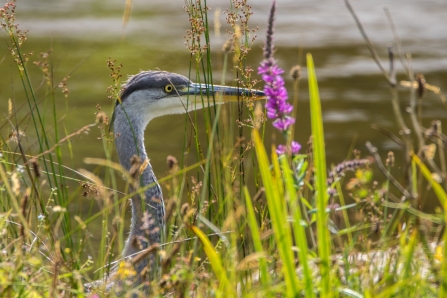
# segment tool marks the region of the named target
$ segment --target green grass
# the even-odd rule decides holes
[[[156,253],[160,260],[159,277],[151,282],[151,295],[218,297],[240,296],[253,297],[445,297],[447,290],[446,275],[447,233],[443,229],[447,221],[445,183],[437,182],[436,177],[445,175],[443,165],[433,168],[443,157],[428,159],[422,154],[414,154],[412,149],[422,145],[419,136],[402,136],[404,144],[411,144],[397,154],[396,161],[406,160],[407,164],[399,164],[408,172],[400,177],[391,176],[391,162],[383,164],[371,143],[368,147],[375,158],[375,164],[359,156],[350,161],[354,166],[343,163],[329,167],[326,161],[324,126],[315,65],[311,54],[306,55],[312,134],[311,150],[295,156],[277,154],[264,135],[266,125],[272,125],[259,116],[265,111],[247,98],[241,98],[237,106],[221,105],[206,106],[185,116],[184,152],[195,153],[197,159],[193,164],[183,155],[159,182],[163,185],[168,217],[165,239]],[[75,156],[60,149],[60,144],[71,141],[66,122],[57,112],[56,102],[64,96],[54,92],[59,83],[54,80],[51,54],[48,59],[49,68],[45,71],[45,95],[41,98],[28,69],[28,63],[22,49],[20,36],[13,26],[7,27],[9,41],[21,80],[24,96],[14,100],[27,104],[29,111],[24,120],[35,130],[26,137],[37,139],[36,147],[19,136],[14,142],[8,135],[0,135],[0,297],[84,297],[84,285],[107,274],[116,260],[120,278],[132,278],[133,266],[119,258],[128,230],[128,199],[152,186],[145,186],[131,194],[129,189],[132,178],[113,159],[113,135],[108,134],[108,124],[98,123],[102,135],[103,157]],[[232,50],[222,52],[222,78],[230,71],[240,80],[235,84],[249,88],[263,88],[253,81],[254,76],[248,69],[247,58],[252,46],[248,6],[235,6],[233,1],[229,10],[235,17],[229,24],[237,41]],[[213,82],[211,50],[208,46],[211,34],[205,2],[186,1],[194,38],[190,40],[190,77],[200,83]],[[418,204],[424,189],[429,187],[431,196],[439,198],[440,208],[430,214]],[[121,86],[120,67],[109,63],[112,69],[112,101]],[[74,159],[82,159],[94,169],[74,175],[70,165]],[[22,127],[13,108],[7,116],[17,132]],[[92,199],[89,207],[75,204],[84,194]],[[439,151],[445,151],[440,137],[432,142]],[[383,186],[374,182],[375,177],[382,175],[379,170],[385,174]],[[113,291],[106,294],[101,286],[95,290],[101,295],[116,296]],[[142,289],[122,284],[128,293]],[[128,182],[125,188],[117,189],[122,177]],[[349,169],[355,173],[348,180],[342,177]],[[421,124],[412,118],[412,128]],[[408,192],[412,197],[401,200]],[[348,157],[351,144],[346,144]],[[417,95],[407,92],[410,99]],[[236,118],[243,125],[235,125]],[[330,186],[328,177],[334,178]]]

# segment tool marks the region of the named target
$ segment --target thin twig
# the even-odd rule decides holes
[[[390,78],[388,79],[390,83],[391,87],[391,101],[393,109],[394,114],[397,120],[398,124],[402,130],[403,131],[403,135],[407,137],[407,139],[411,132],[407,126],[406,125],[401,112],[400,107],[398,94],[397,89],[395,76],[394,78]],[[394,55],[391,47],[388,48],[390,62],[390,66],[391,72],[394,72]]]
[[[123,195],[127,195],[126,193],[110,188],[103,186],[96,185],[92,179],[91,181],[91,178],[84,175],[80,172],[69,167],[58,163],[57,162],[53,162],[54,164],[70,171],[86,179],[92,183],[95,187],[102,187],[107,190],[110,191]],[[42,173],[51,175],[55,175],[58,177],[63,177],[60,174],[46,171],[42,171]],[[78,179],[65,176],[64,175],[64,179],[68,179],[77,182],[83,182],[85,181]],[[8,151],[2,151],[5,153],[16,155],[20,155],[20,153]],[[39,160],[46,161],[48,162],[50,160],[43,158],[45,157],[40,157]],[[9,163],[4,161],[3,163],[6,164],[16,165],[16,163]],[[28,155],[26,155],[27,157],[31,158],[34,156]]]
[[[394,55],[391,44],[386,48],[388,49],[390,68],[390,72],[389,72],[391,84],[394,88],[396,86],[397,82],[396,78],[396,74],[394,64]]]
[[[34,157],[34,158],[38,158],[44,155],[51,153],[52,151],[58,147],[63,143],[68,140],[72,137],[80,134],[96,124],[90,124],[83,127],[77,131],[63,138],[51,148],[35,156]],[[26,165],[29,161],[28,162],[23,165]]]
[[[54,92],[62,82],[62,81],[58,83],[53,85],[53,86],[57,86],[52,88],[39,100],[38,100],[36,105],[31,108],[23,117],[22,120],[19,121],[18,125],[22,124],[33,112],[38,104],[42,103],[48,96],[54,94]],[[65,78],[69,76],[73,73],[84,63],[86,59],[90,57],[90,55],[88,55],[88,56],[81,60],[65,77]],[[16,110],[15,108],[14,114],[16,114],[24,107],[26,103],[24,101]],[[2,129],[6,124],[7,126],[7,120],[4,121],[4,122],[0,124],[0,129]]]
[[[421,150],[425,145],[425,144],[416,114],[415,110],[417,102],[416,97],[416,91],[413,87],[411,90],[410,88],[410,106],[411,107],[407,108],[407,111],[410,115],[414,131],[418,139],[419,146],[418,150]],[[409,77],[412,83],[414,80],[414,74],[411,65],[411,56],[410,54],[406,54],[406,60],[408,64],[409,68]]]
[[[419,124],[416,114],[415,110],[416,106],[416,89],[411,87],[410,92],[410,107],[406,109],[410,116],[413,127],[415,133],[418,139],[419,147],[417,151],[419,155],[426,148],[426,144],[422,134],[422,130]],[[436,172],[443,180],[445,180],[440,169],[432,159],[426,158],[427,163],[428,163],[432,170]],[[409,68],[409,74],[411,82],[414,82],[414,73],[412,69],[411,58],[411,54],[406,54],[406,60],[408,64]]]
[[[7,122],[8,120],[15,131],[17,136],[17,143],[23,162],[25,163],[24,166],[30,179],[32,185],[38,202],[42,202],[42,197],[41,197],[37,187],[36,182],[32,174],[31,173],[30,167],[27,165],[28,161],[26,157],[25,151],[24,151],[22,146],[21,143],[22,138],[19,132],[19,127],[14,125],[11,120],[7,117]],[[43,212],[45,212],[44,209]],[[17,116],[16,119],[17,121]]]
[[[447,174],[446,161],[444,152],[443,147],[443,143],[441,138],[437,138],[437,142],[439,155],[444,182],[445,187],[447,190]],[[436,119],[437,133],[441,135],[442,135],[442,125],[441,121],[437,120]]]
[[[446,98],[441,91],[441,89],[437,86],[428,84],[426,81],[424,85],[425,90],[428,90],[432,92],[438,96],[446,108],[447,108],[446,103],[447,105],[447,100]],[[400,86],[404,87],[405,88],[412,88],[417,89],[418,87],[418,83],[415,81],[412,82],[403,80],[399,82]]]
[[[403,131],[405,135],[409,135],[410,131],[406,126],[400,111],[398,95],[396,88],[396,80],[392,78],[388,72],[384,68],[377,53],[374,49],[372,44],[369,39],[361,23],[351,5],[349,0],[345,0],[345,4],[353,17],[356,23],[358,28],[366,43],[366,45],[370,52],[372,57],[385,77],[388,82],[391,86],[391,97],[393,109],[395,115],[397,119],[399,125]],[[394,71],[394,60],[392,52],[389,47],[390,66],[391,70]]]
[[[399,189],[405,197],[414,199],[414,196],[407,191],[388,171],[383,164],[379,154],[378,155],[377,148],[373,146],[370,142],[366,142],[366,146],[369,151],[373,156],[379,168],[382,172],[395,186],[395,187]]]
[[[409,69],[408,65],[404,59],[403,58],[403,52],[402,45],[399,38],[397,31],[390,13],[387,7],[384,7],[384,10],[386,15],[393,34],[394,40],[397,47],[398,52],[401,63],[405,69],[407,73],[408,75],[409,73]]]
[[[371,128],[378,131],[386,136],[393,141],[398,145],[401,147],[405,147],[405,143],[398,137],[394,134],[386,129],[379,126],[375,124],[373,124],[372,123]]]
[[[350,0],[345,0],[345,3],[347,7],[354,19],[360,32],[362,35],[371,54],[371,55],[381,71],[389,83],[392,85],[389,74],[388,74],[384,68],[381,63],[380,58],[374,49],[368,37],[365,32],[361,23],[351,5],[349,1]]]
[[[96,269],[93,273],[95,273],[102,269],[107,267],[109,266],[113,266],[115,267],[119,262],[124,260],[126,259],[130,259],[149,252],[154,249],[151,247],[144,249],[128,256],[123,257],[116,260],[105,265],[100,268]],[[196,240],[198,238],[195,236],[193,237],[179,240],[168,242],[169,243],[158,244],[158,248],[161,248],[173,244],[184,243],[188,242],[192,240]],[[229,231],[225,232],[207,234],[208,238],[212,236],[219,236],[219,237],[223,234],[228,234],[236,232],[234,231]]]

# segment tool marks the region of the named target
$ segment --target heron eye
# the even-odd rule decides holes
[[[174,87],[170,84],[169,84],[164,87],[164,91],[167,93],[171,93],[173,91]]]

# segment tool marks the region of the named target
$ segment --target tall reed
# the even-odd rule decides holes
[[[94,285],[90,297],[142,294],[146,286],[152,296],[275,297],[401,297],[405,296],[444,297],[447,291],[446,231],[446,177],[444,161],[446,137],[442,132],[440,120],[433,122],[431,127],[424,128],[416,115],[423,107],[417,99],[427,92],[434,92],[442,98],[440,91],[412,72],[410,56],[403,56],[394,26],[398,52],[406,70],[408,81],[397,81],[394,69],[394,52],[389,49],[390,71],[383,67],[349,1],[345,1],[370,51],[390,85],[391,101],[397,124],[403,133],[399,137],[379,128],[404,148],[402,152],[390,152],[384,162],[373,143],[365,144],[371,157],[362,157],[358,151],[352,149],[354,157],[329,166],[326,156],[323,112],[325,107],[320,99],[317,77],[319,70],[309,52],[306,58],[312,134],[306,153],[294,139],[294,104],[290,102],[282,69],[274,56],[281,53],[281,47],[275,50],[274,22],[277,3],[273,1],[266,22],[263,58],[255,74],[247,59],[256,47],[256,30],[251,27],[252,8],[247,0],[232,0],[224,13],[227,22],[222,26],[216,13],[213,29],[207,2],[203,0],[187,0],[185,10],[190,23],[186,43],[190,56],[189,76],[194,82],[212,84],[219,74],[224,84],[265,90],[266,99],[242,95],[237,104],[231,105],[205,104],[208,94],[201,94],[203,109],[186,114],[184,125],[183,156],[167,156],[167,174],[159,180],[165,191],[167,232],[161,246],[141,252],[136,259],[155,253],[160,260],[159,277],[135,288],[130,281],[136,275],[132,260],[124,260],[118,255],[127,236],[126,209],[130,198],[152,185],[145,185],[130,194],[133,177],[116,163],[113,157],[114,137],[109,130],[109,118],[101,107],[97,107],[97,122],[68,133],[69,124],[57,112],[57,100],[69,97],[69,76],[56,81],[51,51],[42,54],[35,64],[42,70],[45,92],[36,90],[27,65],[33,54],[22,52],[27,34],[20,31],[15,16],[16,2],[7,2],[0,11],[2,28],[7,33],[10,52],[24,91],[24,97],[16,100],[26,103],[28,111],[22,120],[12,100],[5,121],[13,130],[0,143],[0,297],[85,296],[85,284],[95,279],[104,281]],[[90,130],[94,126],[99,128],[104,158],[84,158],[91,171],[74,171],[68,166],[75,157],[70,154],[72,138]],[[123,67],[110,57],[107,62],[113,84],[108,88],[111,105],[120,95]],[[406,124],[398,103],[397,85],[408,89],[409,107],[411,125]],[[438,199],[440,207],[434,214],[423,208],[423,188]],[[229,34],[223,45],[212,43],[212,36],[226,26]],[[397,177],[393,169],[398,153],[404,161],[405,177]],[[276,145],[270,146],[265,131],[271,124],[275,129]],[[82,209],[74,203],[83,197],[94,198]],[[126,188],[117,190],[122,175],[127,181]],[[126,4],[125,20],[129,22],[130,0]],[[372,178],[381,174],[385,182],[381,185]],[[27,121],[35,131],[22,132]],[[100,232],[93,228],[93,222],[101,222]],[[97,237],[99,245],[93,248],[91,237]],[[60,147],[69,143],[68,154]],[[294,98],[298,98],[300,90],[295,88]],[[37,140],[35,147],[26,138]],[[345,181],[349,171],[355,174]]]

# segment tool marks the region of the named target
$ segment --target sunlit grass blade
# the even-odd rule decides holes
[[[246,206],[247,218],[250,229],[254,247],[256,252],[260,253],[264,252],[259,231],[259,228],[256,220],[256,216],[254,210],[250,195],[246,186],[245,185],[244,191]],[[260,258],[259,262],[260,276],[260,280],[262,285],[264,286],[268,285],[270,281],[270,277],[268,273],[267,267],[267,263],[265,258]]]
[[[416,229],[411,234],[410,238],[403,250],[403,253],[405,257],[404,270],[402,278],[405,279],[411,278],[411,267],[413,262],[413,258],[418,238],[418,234]]]
[[[425,179],[429,182],[435,194],[444,208],[446,207],[447,199],[447,195],[443,188],[442,187],[432,176],[432,174],[422,161],[421,161],[417,155],[413,154],[412,153],[412,158],[415,163],[416,163]],[[445,219],[447,222],[447,212],[445,212]]]
[[[228,285],[228,280],[224,269],[221,261],[213,246],[209,240],[203,232],[196,226],[192,226],[191,229],[201,242],[204,248],[205,253],[209,260],[212,268],[216,276],[219,281],[221,289],[226,290]]]
[[[253,137],[255,145],[255,149],[256,153],[262,180],[264,185],[268,208],[270,213],[271,221],[273,227],[275,238],[278,248],[279,254],[283,263],[283,269],[287,292],[287,297],[296,297],[299,295],[298,280],[295,272],[294,259],[292,249],[292,243],[289,225],[286,219],[285,208],[285,198],[280,196],[279,190],[276,184],[281,182],[279,177],[273,177],[270,168],[266,151],[260,137],[259,132],[255,129],[253,132]],[[277,162],[277,157],[276,152],[273,151],[272,155],[276,157],[276,164]]]
[[[321,261],[320,266],[320,271],[322,284],[321,289],[321,297],[330,297],[330,276],[329,265],[331,240],[330,239],[328,230],[326,208],[328,198],[326,180],[326,161],[324,135],[322,114],[319,93],[314,65],[312,55],[307,53],[307,65],[309,81],[311,123],[313,139],[313,158],[315,170],[315,190],[317,210],[317,224],[318,246],[318,253]]]
[[[292,214],[294,220],[293,225],[293,230],[296,243],[299,249],[299,255],[300,265],[302,266],[306,297],[314,297],[313,287],[312,282],[312,274],[309,268],[308,261],[308,246],[305,229],[301,224],[302,220],[302,216],[300,208],[299,199],[298,199],[292,175],[292,171],[289,166],[288,162],[286,158],[282,158],[281,163],[283,171],[283,179],[285,183],[288,198],[290,202]]]
[[[18,202],[17,198],[14,193],[13,189],[10,184],[8,178],[7,174],[4,169],[2,164],[0,164],[0,181],[2,181],[5,189],[8,194],[14,210],[20,220],[20,224],[24,226],[26,231],[29,231],[29,229],[27,221],[20,210],[21,210],[19,204],[18,206]],[[6,211],[10,213],[10,210]]]
[[[412,160],[416,163],[425,179],[428,181],[432,188],[440,203],[444,209],[444,224],[447,224],[447,195],[443,188],[438,182],[434,180],[431,173],[424,163],[420,160],[418,156],[412,153]],[[440,277],[441,284],[438,297],[447,297],[447,281],[445,277],[447,274],[447,244],[446,246],[447,238],[447,230],[445,230],[443,235],[444,243],[443,254],[442,267]]]

